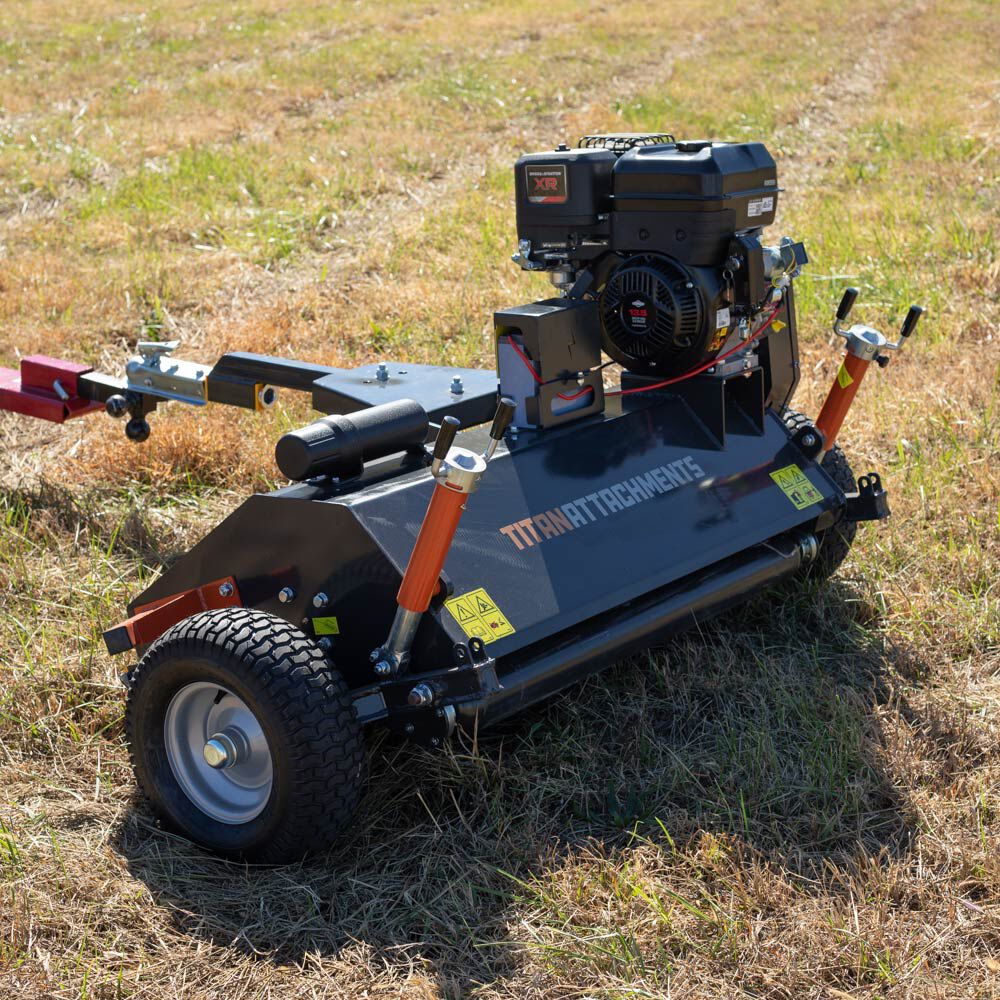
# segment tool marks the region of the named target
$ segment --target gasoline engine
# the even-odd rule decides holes
[[[779,193],[774,160],[760,142],[676,141],[668,134],[618,134],[585,136],[574,149],[562,144],[552,151],[521,156],[515,167],[518,250],[513,259],[526,271],[545,271],[564,296],[498,315],[500,386],[516,399],[524,395],[526,358],[531,357],[535,387],[516,419],[529,426],[547,426],[601,405],[600,349],[629,372],[654,377],[657,383],[697,370],[704,371],[731,346],[748,342],[787,297],[787,327],[793,327],[789,285],[807,259],[803,244],[786,237],[773,247],[763,243],[762,230],[774,221]],[[550,385],[576,374],[579,390],[553,391]],[[747,365],[748,351],[729,365],[733,369]]]

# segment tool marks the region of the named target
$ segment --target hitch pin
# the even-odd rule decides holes
[[[823,449],[817,460],[832,448],[862,380],[873,360],[882,368],[888,364],[890,358],[882,351],[898,351],[914,331],[924,311],[920,306],[912,304],[902,324],[899,341],[891,342],[878,330],[863,324],[855,324],[845,331],[841,326],[850,313],[858,294],[858,288],[849,287],[845,291],[837,310],[833,328],[835,333],[846,340],[846,353],[815,424],[823,439]]]
[[[370,655],[378,677],[394,676],[405,669],[417,627],[438,588],[443,567],[468,498],[476,490],[488,464],[511,422],[516,406],[511,399],[501,398],[491,427],[489,444],[481,455],[464,448],[452,447],[460,422],[450,415],[443,420],[434,445],[431,472],[436,483],[397,595],[397,610],[386,642]]]

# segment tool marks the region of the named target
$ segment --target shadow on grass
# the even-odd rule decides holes
[[[342,844],[322,859],[278,869],[248,868],[219,861],[155,829],[140,806],[121,830],[118,848],[186,935],[251,951],[275,963],[301,963],[313,955],[346,954],[405,976],[415,969],[437,981],[444,996],[463,996],[473,985],[500,982],[517,968],[526,934],[516,930],[523,909],[537,904],[546,878],[577,868],[579,893],[594,876],[585,869],[596,856],[618,866],[637,850],[677,857],[707,835],[735,847],[736,865],[770,866],[807,883],[826,865],[904,853],[912,835],[910,811],[886,775],[878,712],[893,696],[892,675],[919,676],[924,666],[912,650],[892,645],[877,629],[878,615],[849,585],[835,581],[822,588],[785,586],[651,653],[636,656],[547,703],[448,753],[431,753],[385,741],[374,747],[370,788],[362,813]]]

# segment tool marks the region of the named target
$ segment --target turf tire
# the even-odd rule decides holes
[[[351,821],[361,795],[365,757],[363,734],[353,711],[344,680],[311,639],[284,620],[254,609],[225,609],[197,614],[175,625],[150,646],[133,672],[124,721],[136,781],[162,824],[221,854],[261,863],[285,863],[328,848]],[[175,778],[167,755],[164,725],[167,708],[176,691],[196,681],[218,683],[242,699],[257,718],[267,739],[273,770],[271,792],[260,815],[234,826],[211,818],[189,798]]]
[[[818,533],[819,548],[817,556],[807,567],[808,574],[819,579],[827,579],[834,574],[850,552],[857,530],[856,522],[842,519],[831,527]],[[857,491],[857,482],[846,456],[840,447],[835,444],[823,458],[822,468],[845,494]],[[795,410],[787,410],[783,418],[787,427],[794,433],[804,426],[813,426],[813,421]]]

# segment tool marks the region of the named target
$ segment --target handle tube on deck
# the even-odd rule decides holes
[[[843,422],[859,388],[860,384],[872,361],[862,359],[849,352],[845,356],[835,378],[816,422],[817,429],[822,433],[824,441],[824,452],[830,450],[835,443]]]
[[[422,613],[427,610],[437,588],[447,555],[463,512],[468,493],[456,491],[439,482],[435,486],[431,499],[408,563],[397,597],[398,606],[413,612]]]

